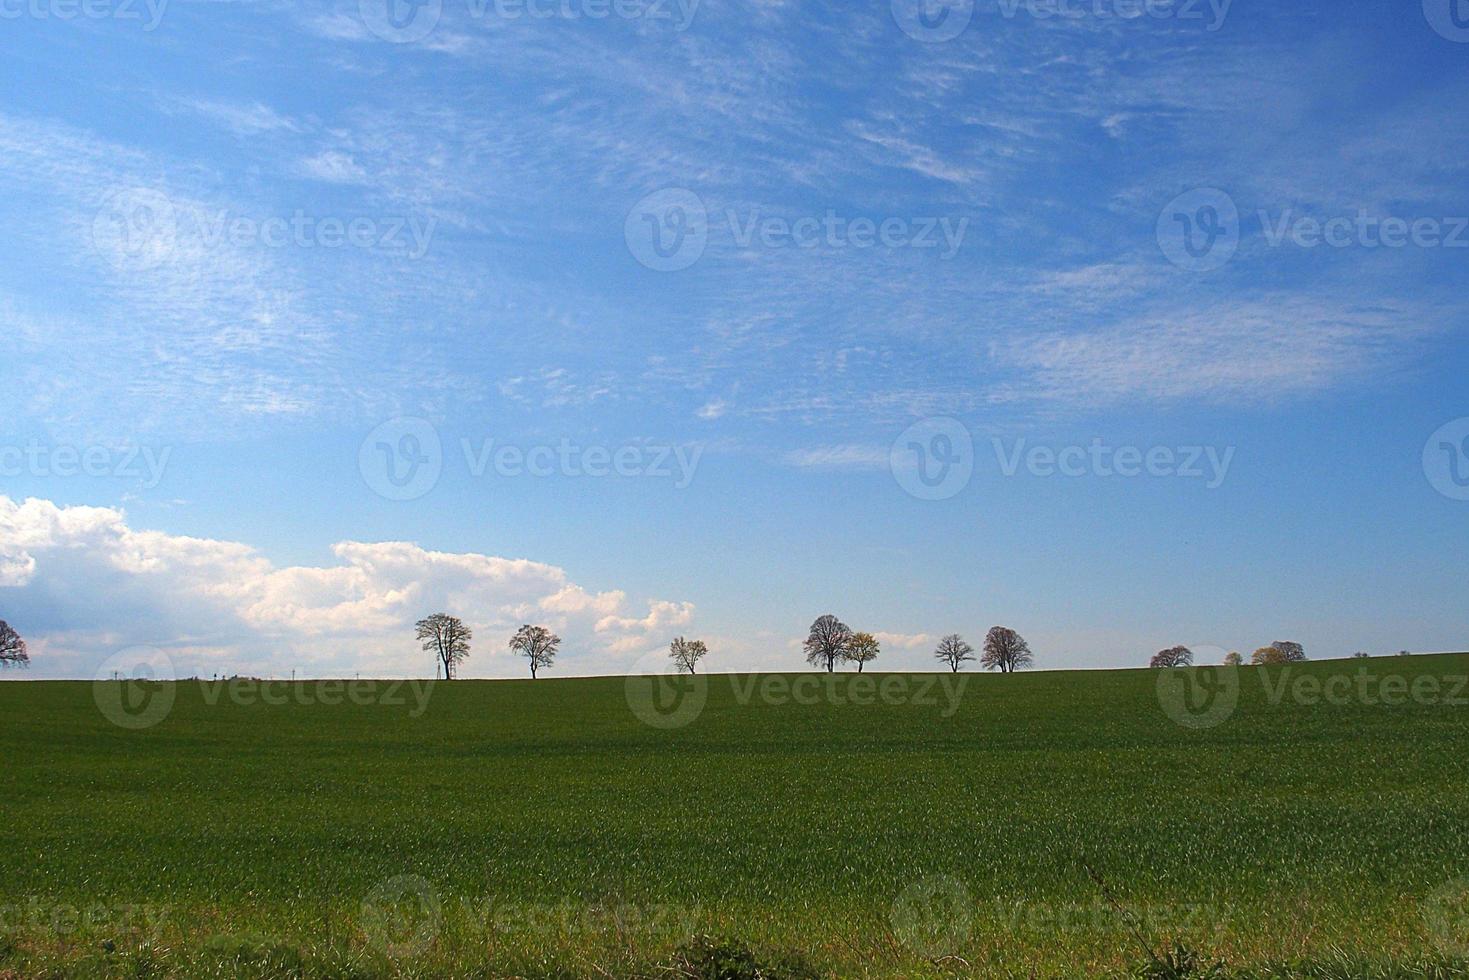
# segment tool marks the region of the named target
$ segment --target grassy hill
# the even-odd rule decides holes
[[[1176,941],[1256,975],[1288,975],[1285,962],[1314,961],[1319,976],[1461,976],[1469,937],[1469,655],[1338,661],[1165,677],[1154,671],[963,675],[711,676],[676,691],[620,678],[405,685],[129,685],[1,683],[0,975],[107,976],[695,976],[718,956],[690,938],[711,935],[789,975],[1078,977],[1124,972],[1148,960],[1133,927],[1158,951]]]

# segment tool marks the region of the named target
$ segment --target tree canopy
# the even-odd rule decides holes
[[[1193,653],[1187,647],[1180,645],[1159,651],[1151,658],[1149,666],[1153,668],[1168,668],[1189,666],[1193,665]]]
[[[865,664],[876,659],[880,652],[880,643],[871,633],[863,632],[856,632],[851,637],[846,655],[847,660],[857,664],[858,673],[861,673]]]
[[[443,613],[436,613],[416,623],[416,635],[425,651],[433,652],[443,669],[445,680],[453,680],[459,666],[469,655],[472,630],[456,617]]]
[[[853,634],[849,627],[833,615],[828,614],[820,617],[813,622],[804,645],[807,661],[814,666],[823,667],[829,672],[833,672],[838,661],[845,659],[849,650]]]
[[[990,629],[986,637],[980,665],[986,669],[998,669],[1003,673],[1009,673],[1033,665],[1033,657],[1026,641],[1015,630],[1002,626],[995,626]]]
[[[562,639],[544,626],[526,624],[520,627],[509,642],[509,647],[528,660],[533,680],[542,668],[550,667],[553,663]]]
[[[935,652],[935,657],[946,664],[956,674],[961,668],[963,663],[974,660],[974,648],[969,644],[958,634],[950,634],[941,638]]]
[[[670,645],[670,657],[680,670],[686,670],[692,675],[696,673],[695,667],[700,660],[708,654],[708,646],[701,640],[688,640],[681,636],[674,639]]]
[[[0,668],[19,667],[27,667],[30,662],[26,644],[20,635],[5,621],[0,620]]]

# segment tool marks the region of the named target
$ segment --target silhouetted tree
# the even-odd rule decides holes
[[[29,658],[26,643],[18,633],[4,621],[0,619],[0,668],[19,667],[23,668],[29,666]]]
[[[990,629],[985,639],[983,652],[980,663],[986,669],[998,669],[1004,674],[1032,665],[1033,657],[1026,641],[1015,631],[1006,627],[997,626]]]
[[[558,651],[561,638],[543,626],[523,625],[512,638],[509,643],[510,648],[528,659],[533,680],[536,678],[540,669],[551,666]]]
[[[953,672],[957,673],[965,662],[974,660],[974,648],[969,644],[958,634],[950,634],[941,638],[935,652],[935,657],[946,664]]]
[[[683,637],[677,637],[670,643],[670,657],[680,670],[686,670],[692,675],[696,673],[695,669],[696,665],[708,652],[707,646],[703,641],[695,640],[688,640]]]
[[[804,645],[807,661],[814,666],[823,667],[829,672],[833,672],[838,661],[845,658],[849,649],[853,633],[848,626],[832,615],[828,614],[820,617],[813,622]]]
[[[862,673],[864,664],[875,660],[880,652],[880,645],[878,641],[872,634],[865,632],[857,632],[852,635],[845,658],[849,661],[856,663],[858,672]]]
[[[438,613],[416,622],[416,636],[425,651],[433,652],[443,668],[445,680],[453,680],[459,664],[468,658],[473,631],[458,618],[444,613]]]
[[[1193,652],[1186,647],[1181,645],[1159,651],[1151,658],[1149,666],[1153,668],[1169,668],[1189,666],[1193,665]]]

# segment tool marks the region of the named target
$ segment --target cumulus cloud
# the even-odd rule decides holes
[[[925,633],[910,634],[880,631],[873,634],[882,647],[890,649],[917,650],[927,648],[937,642],[937,638],[931,634]]]
[[[545,623],[564,637],[560,667],[567,673],[619,672],[637,655],[663,645],[668,630],[691,621],[692,604],[658,600],[637,608],[621,590],[590,591],[571,581],[564,569],[538,562],[480,554],[435,552],[409,542],[342,542],[333,546],[333,564],[279,567],[248,544],[180,536],[130,527],[123,511],[29,499],[19,503],[0,494],[0,613],[38,643],[37,674],[87,677],[108,656],[124,646],[147,645],[165,650],[183,673],[242,672],[268,674],[413,676],[425,673],[431,659],[416,649],[412,623],[430,612],[447,611],[460,616],[476,631],[475,649],[464,676],[519,676],[522,667],[505,647],[507,639],[522,622]]]

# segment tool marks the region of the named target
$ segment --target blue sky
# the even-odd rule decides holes
[[[156,647],[185,672],[426,673],[410,624],[439,608],[466,616],[478,633],[467,676],[520,676],[504,644],[519,622],[548,622],[566,638],[558,673],[619,673],[651,662],[677,633],[708,638],[714,671],[797,666],[804,628],[824,611],[881,635],[885,668],[929,668],[938,636],[1008,624],[1029,638],[1041,667],[1134,666],[1165,645],[1245,650],[1290,637],[1316,655],[1465,648],[1460,563],[1469,535],[1466,315],[1469,274],[1469,33],[1446,3],[1383,5],[1134,2],[870,3],[441,0],[297,4],[27,0],[0,8],[0,480],[0,613],[32,641],[33,676],[89,676],[122,649]]]

